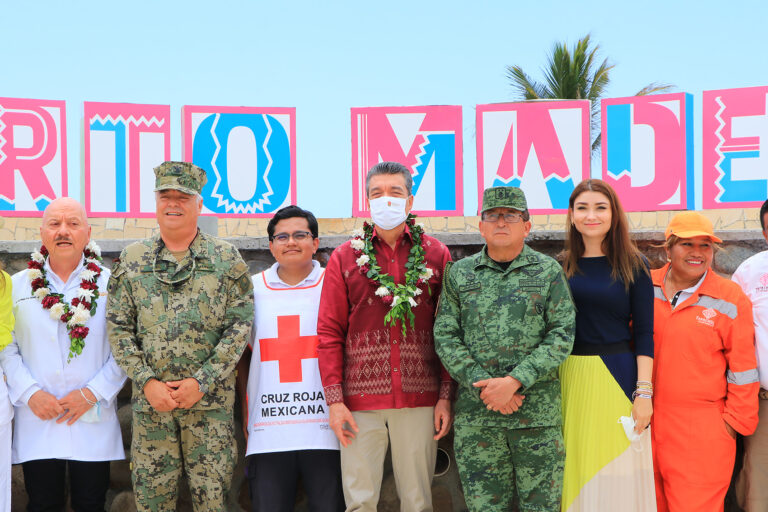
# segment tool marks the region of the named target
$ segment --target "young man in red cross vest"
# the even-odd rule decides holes
[[[440,294],[443,270],[450,256],[444,244],[425,234],[408,216],[413,203],[412,178],[409,169],[399,163],[382,162],[368,172],[366,185],[367,199],[374,226],[366,225],[363,232],[336,249],[329,260],[322,294],[318,324],[320,370],[330,414],[330,425],[341,443],[342,478],[347,511],[376,512],[387,445],[391,443],[393,473],[403,512],[426,512],[432,510],[431,480],[434,472],[437,441],[449,431],[452,422],[451,401],[455,385],[435,354],[432,329],[437,301]]]
[[[247,471],[253,511],[290,512],[294,510],[297,482],[300,474],[311,510],[322,512],[339,512],[344,509],[340,469],[339,444],[328,424],[328,409],[322,389],[318,367],[317,314],[325,270],[312,258],[318,247],[318,224],[313,214],[296,206],[289,206],[277,211],[267,226],[270,250],[276,261],[272,267],[253,276],[255,307],[255,317],[252,342],[238,368],[238,381],[241,392],[247,376],[247,409],[243,415],[247,420]]]

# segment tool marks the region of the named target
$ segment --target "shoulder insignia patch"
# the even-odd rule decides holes
[[[240,275],[240,277],[236,279],[236,283],[241,293],[245,294],[253,292],[253,283],[250,277],[247,272]]]

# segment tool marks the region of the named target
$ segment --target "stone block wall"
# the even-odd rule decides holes
[[[152,235],[156,228],[155,218],[102,218],[89,218],[93,238],[97,240],[129,240],[146,238]],[[203,217],[206,231],[223,238],[253,238],[266,237],[267,218],[227,218]],[[760,229],[757,209],[740,209],[709,210],[701,212],[711,219],[716,231],[738,231]],[[0,241],[38,241],[41,218],[11,217],[0,217]],[[419,219],[428,233],[478,233],[479,216],[461,217],[425,217]],[[632,231],[663,231],[675,211],[633,212],[627,215]],[[348,236],[354,229],[362,227],[363,218],[335,218],[331,219],[318,219],[321,237],[334,236]],[[566,216],[562,214],[532,215],[533,232],[555,232],[563,230]]]

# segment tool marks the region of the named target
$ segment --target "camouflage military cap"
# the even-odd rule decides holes
[[[527,204],[525,196],[522,190],[517,187],[503,186],[489,188],[484,190],[483,196],[481,213],[494,208],[511,208],[522,212],[527,210]]]
[[[154,168],[156,178],[154,191],[173,189],[192,195],[197,195],[201,193],[203,187],[207,181],[206,171],[188,162],[177,162],[167,161]]]

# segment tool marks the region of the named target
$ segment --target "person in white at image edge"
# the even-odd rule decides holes
[[[736,485],[736,495],[740,506],[748,512],[762,512],[768,510],[768,251],[763,251],[752,256],[740,264],[732,276],[732,280],[740,286],[752,303],[755,334],[755,344],[760,386],[759,395],[759,419],[757,428],[752,435],[744,437],[744,463]],[[768,242],[768,200],[760,207],[759,216],[763,236]]]
[[[69,470],[71,507],[78,511],[103,511],[110,474],[110,461],[124,458],[123,444],[114,400],[126,380],[126,375],[114,361],[107,338],[105,315],[109,270],[101,265],[99,248],[89,242],[91,230],[83,207],[72,198],[58,198],[45,209],[40,230],[44,249],[33,252],[28,268],[12,276],[12,304],[16,322],[12,343],[0,353],[0,361],[6,375],[9,395],[14,408],[12,463],[22,463],[26,489],[29,499],[28,511],[49,510],[65,510],[65,473]]]

